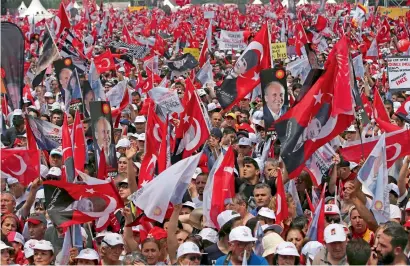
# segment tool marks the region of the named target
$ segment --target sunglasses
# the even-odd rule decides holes
[[[341,219],[340,221],[340,218],[332,217],[326,217],[326,220],[329,224],[333,224],[332,223],[336,224],[340,223]]]
[[[199,255],[189,255],[191,256],[187,256],[186,258],[191,261],[200,261],[201,260],[201,256]]]
[[[117,186],[119,190],[120,188],[127,189],[129,187],[127,183],[123,183]]]

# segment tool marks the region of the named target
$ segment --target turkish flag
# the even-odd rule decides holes
[[[325,29],[327,25],[327,21],[328,22],[326,18],[320,15],[318,15],[317,18],[315,26],[316,30],[319,32]]]
[[[191,80],[188,78],[186,81],[186,88],[187,100],[184,104],[184,110],[181,114],[181,119],[179,127],[182,132],[182,137],[181,144],[184,149],[183,152],[183,158],[187,158],[201,146],[208,139],[209,135],[209,130],[197,95],[195,91]]]
[[[155,54],[162,55],[160,56],[164,55],[167,43],[166,45],[166,43],[163,39],[159,34],[156,34],[155,41],[154,45],[152,49],[153,50]]]
[[[1,171],[11,176],[18,179],[20,183],[26,186],[36,178],[40,176],[40,151],[36,149],[20,149],[17,148],[13,149],[1,149]]]
[[[383,103],[383,101],[379,93],[377,88],[375,88],[373,92],[374,92],[374,102],[373,100],[374,117],[386,122],[390,123],[390,119],[386,109]]]
[[[391,38],[390,33],[390,26],[387,20],[387,18],[385,18],[382,23],[382,24],[377,32],[376,40],[378,44],[380,44],[384,43],[389,42]]]
[[[62,129],[62,146],[63,160],[64,164],[62,168],[62,180],[66,180],[66,181],[71,183],[74,182],[75,173],[74,169],[73,152],[72,145],[71,136],[69,132],[67,121],[67,116],[68,115],[64,114],[64,119]]]
[[[207,54],[209,53],[208,50],[208,43],[207,38],[205,38],[204,43],[201,50],[199,58],[199,66],[202,67],[204,65],[207,60]]]
[[[149,93],[147,92],[153,88],[153,78],[150,74],[147,79],[141,84],[141,89],[143,93]]]
[[[361,99],[363,104],[363,108],[366,112],[368,116],[369,117],[373,117],[373,110],[371,102],[368,100],[367,96],[363,93],[361,93]]]
[[[74,163],[75,169],[84,172],[84,166],[86,158],[86,150],[85,137],[83,125],[81,120],[79,111],[77,110],[75,114],[75,118],[73,128],[73,132],[74,154]]]
[[[277,183],[276,204],[276,218],[275,223],[280,225],[282,221],[284,221],[289,215],[288,210],[288,206],[283,182],[281,168],[276,171],[278,172]]]
[[[302,171],[304,164],[318,148],[331,140],[346,129],[350,125],[354,118],[354,113],[352,108],[349,64],[348,39],[344,36],[334,47],[331,52],[326,63],[324,73],[306,94],[298,104],[293,107],[274,123],[281,145],[281,156],[287,168],[290,177],[294,178]]]
[[[110,50],[107,50],[107,51],[94,58],[94,62],[97,69],[97,70],[100,74],[115,68],[115,64],[114,59],[112,55]]]
[[[404,120],[408,123],[410,123],[410,95],[406,100],[398,109],[395,114],[397,116]]]
[[[295,48],[296,52],[300,57],[302,54],[301,49],[304,45],[308,43],[308,38],[301,22],[299,22],[295,24]]]
[[[396,160],[410,154],[410,130],[401,129],[397,131],[389,133],[386,133],[386,149],[387,167],[390,168]],[[359,163],[362,158],[367,158],[373,149],[377,142],[380,136],[375,137],[363,139],[363,144],[359,141],[352,142],[352,145],[345,147],[340,150],[341,154],[345,160],[354,162]]]
[[[64,6],[62,2],[60,4],[59,10],[57,14],[54,19],[54,28],[56,33],[56,37],[59,37],[61,33],[64,29],[65,28],[69,29],[71,26],[66,12]]]

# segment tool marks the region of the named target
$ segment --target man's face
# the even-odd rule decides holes
[[[106,250],[105,254],[110,261],[118,261],[119,258],[124,248],[125,247],[121,244],[117,244],[119,245],[111,246],[105,246]]]
[[[244,108],[246,110],[250,108],[249,104],[250,100],[246,98],[245,98],[241,100],[240,103],[240,107],[243,111]]]
[[[221,139],[221,144],[227,146],[231,145],[231,143],[235,142],[236,138],[236,134],[234,133],[230,133],[232,134],[224,134],[222,140]]]
[[[250,179],[252,178],[259,173],[259,170],[256,169],[254,165],[250,163],[246,163],[245,165],[244,163],[243,173],[243,177],[246,179]]]
[[[327,244],[326,243],[326,247],[328,251],[334,260],[341,260],[346,254],[346,250],[347,242],[345,241],[343,242],[335,242]]]
[[[179,245],[183,244],[188,237],[188,233],[184,231],[180,231],[177,235],[176,233],[177,242],[178,240],[178,245]]]
[[[347,179],[351,172],[350,168],[348,167],[339,167],[339,177],[343,180]]]
[[[247,156],[251,154],[252,150],[252,146],[244,145],[239,145],[238,150],[238,152],[244,155],[245,156]]]
[[[354,141],[356,136],[356,132],[346,132],[346,140],[350,141]]]
[[[234,72],[238,74],[238,75],[241,74],[245,73],[247,68],[247,61],[243,58],[242,58],[238,60],[234,66]]]
[[[246,249],[247,258],[248,260],[251,255],[254,244],[253,242],[246,242],[234,241],[229,243],[229,248],[233,257],[234,257],[239,261],[243,261],[243,259],[245,251]]]
[[[195,180],[195,183],[197,191],[199,195],[203,195],[203,193],[207,180],[207,175],[204,174],[199,174]]]
[[[136,95],[132,96],[132,103],[138,105],[139,105],[141,101],[141,97],[139,95]]]
[[[406,99],[401,97],[397,97],[397,102],[401,103],[401,104],[405,102]]]
[[[189,207],[185,206],[183,206],[180,211],[179,215],[183,215],[190,214],[192,211],[193,210]]]
[[[220,139],[217,137],[213,135],[210,135],[208,141],[208,145],[213,148],[214,148],[218,147]]]
[[[271,85],[266,89],[265,98],[265,100],[270,110],[277,114],[279,113],[281,108],[282,108],[284,101],[284,96],[285,92],[283,88],[283,87],[276,83]]]
[[[356,233],[362,233],[366,230],[367,226],[366,223],[361,217],[357,210],[353,210],[350,217],[351,223],[353,228]]]
[[[30,239],[42,240],[44,237],[45,232],[46,228],[46,226],[42,223],[36,224],[29,222],[28,224],[28,228]]]
[[[56,114],[56,113],[52,115],[51,119],[51,123],[56,124],[54,125],[58,125],[60,123],[58,122],[62,120],[62,116],[60,114]]]
[[[55,154],[50,156],[50,166],[52,167],[56,167],[61,168],[62,164],[62,156]]]
[[[96,133],[97,143],[100,149],[104,148],[104,152],[108,152],[110,143],[111,143],[111,127],[109,123],[104,119],[102,119],[98,121],[96,128]]]
[[[213,127],[219,128],[221,126],[222,120],[222,115],[218,112],[214,112],[212,115],[211,119],[211,123]]]
[[[395,253],[391,244],[392,237],[382,233],[379,238],[378,245],[377,243],[376,251],[380,260],[383,264],[384,265],[392,264],[395,258]]]
[[[389,115],[389,117],[392,112],[393,108],[393,106],[389,104],[385,104],[385,108],[387,112]]]
[[[269,204],[272,196],[268,188],[262,188],[258,189],[255,189],[253,193],[254,193],[254,197],[256,202],[256,205],[259,207],[267,207]]]
[[[232,127],[234,126],[236,121],[235,120],[233,117],[229,116],[227,116],[225,120],[227,125],[231,127]]]
[[[6,194],[1,194],[1,214],[12,213],[15,207],[16,203],[11,194],[5,193]]]
[[[66,89],[68,85],[70,77],[72,73],[73,72],[69,69],[65,68],[60,72],[59,79],[59,80],[62,86],[62,88]]]
[[[136,132],[139,134],[144,133],[145,131],[145,124],[144,122],[142,123],[135,123]]]

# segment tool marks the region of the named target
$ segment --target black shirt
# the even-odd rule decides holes
[[[201,262],[201,265],[215,265],[215,261],[220,257],[226,255],[226,254],[221,251],[218,246],[217,243],[214,244],[204,249],[204,253],[208,253],[204,255]]]

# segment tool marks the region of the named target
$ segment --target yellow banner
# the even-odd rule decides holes
[[[286,43],[284,42],[280,43],[273,43],[271,44],[272,58],[275,59],[286,59],[287,57],[287,50]]]
[[[193,55],[196,60],[199,60],[200,53],[199,48],[183,48],[183,52],[184,54],[189,53]]]
[[[394,7],[380,7],[379,5],[378,10],[379,14],[388,16],[389,18],[393,19],[397,19],[401,16],[405,17],[406,16],[406,12],[410,11],[410,8]]]
[[[139,11],[143,9],[145,9],[148,7],[144,6],[133,6],[131,7],[132,6],[128,7],[129,11],[130,12],[134,12]]]

